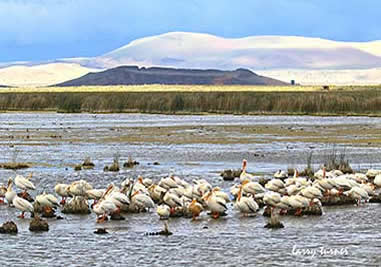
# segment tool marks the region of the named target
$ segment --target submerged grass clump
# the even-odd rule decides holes
[[[0,163],[0,168],[7,169],[15,170],[20,169],[30,168],[31,167],[30,164],[21,162],[10,162],[6,163]]]

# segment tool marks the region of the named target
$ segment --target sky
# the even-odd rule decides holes
[[[287,35],[317,37],[341,41],[360,41],[381,40],[381,21],[379,17],[381,6],[381,1],[375,0],[0,0],[0,62],[19,61],[38,61],[69,57],[87,57],[100,55],[127,44],[134,39],[175,31],[208,33],[224,37],[235,38],[258,35]]]

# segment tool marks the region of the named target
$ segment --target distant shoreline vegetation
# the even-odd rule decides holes
[[[64,88],[57,87],[39,88],[10,88],[0,89],[0,111],[46,111],[75,113],[79,112],[102,113],[129,113],[133,112],[144,113],[179,114],[248,114],[256,115],[260,114],[277,115],[281,114],[316,115],[352,115],[381,116],[381,86],[343,87],[334,87],[324,90],[320,87],[284,86],[198,86],[168,86],[159,85],[155,86],[78,87]]]

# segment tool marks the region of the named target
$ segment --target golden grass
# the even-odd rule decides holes
[[[0,168],[16,170],[18,169],[22,169],[31,167],[30,164],[26,163],[10,162],[6,162],[8,163],[0,163]]]
[[[25,87],[1,88],[0,93],[60,93],[64,92],[83,93],[117,92],[197,92],[306,92],[323,91],[322,86],[263,86],[241,85],[164,85],[157,84],[153,85],[133,85],[127,86],[123,85],[117,86],[89,86],[67,87],[41,87],[33,88]],[[330,86],[330,91],[349,91],[358,90],[381,89],[381,86]]]

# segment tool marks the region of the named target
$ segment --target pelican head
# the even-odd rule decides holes
[[[242,164],[242,170],[245,170],[247,166],[247,160],[245,159],[243,159]]]

